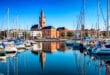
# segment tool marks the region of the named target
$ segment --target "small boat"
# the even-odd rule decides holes
[[[38,43],[33,40],[30,41],[32,45],[35,44],[36,44]]]
[[[92,51],[93,54],[101,55],[105,55],[109,54],[110,56],[110,48],[93,48]]]
[[[30,47],[26,47],[26,50],[32,50],[32,46]]]
[[[106,49],[107,48],[110,48],[110,41],[107,41],[105,44]]]
[[[13,42],[8,42],[8,43],[4,49],[6,52],[7,53],[16,53],[17,52],[17,48],[15,46]]]
[[[6,56],[2,57],[0,55],[0,62],[6,62]]]
[[[26,49],[25,45],[23,44],[19,45],[16,46],[16,47],[18,50],[22,49]]]
[[[6,45],[2,42],[0,42],[0,50],[3,50],[4,49]]]
[[[2,61],[6,61],[6,53],[3,49],[1,52],[0,50],[0,63]]]
[[[1,52],[0,50],[0,56],[5,56],[6,55],[6,51],[2,50]]]
[[[14,57],[17,53],[18,52],[14,53],[8,53],[7,52],[6,57]]]
[[[29,40],[25,42],[24,45],[27,47],[31,47],[31,42]]]
[[[16,55],[17,51],[17,49],[15,45],[14,46],[14,42],[8,42],[7,46],[5,48],[6,53],[6,57],[12,57]]]

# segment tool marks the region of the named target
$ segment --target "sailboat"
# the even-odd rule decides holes
[[[100,55],[104,54],[102,55],[110,54],[110,41],[106,40],[108,41],[104,41],[103,46],[99,47],[98,48],[96,43],[96,47],[93,48],[92,51],[93,54],[102,54]],[[107,20],[106,25],[107,23],[106,27],[107,33],[107,37],[108,39],[109,32],[108,27],[109,29],[109,15],[108,17],[109,11],[108,12],[109,8],[109,0],[107,0]],[[102,9],[100,7],[99,0],[98,1],[98,10],[99,8]],[[98,14],[98,24],[99,22],[99,12]],[[97,40],[97,41],[101,42],[98,40]],[[104,20],[104,22],[105,22],[105,21]],[[98,38],[99,38],[99,37],[98,36]]]
[[[2,61],[6,60],[6,51],[2,50],[0,52],[0,61]]]

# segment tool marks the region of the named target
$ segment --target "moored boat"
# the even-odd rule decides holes
[[[6,51],[2,50],[1,52],[0,50],[0,61],[5,61],[6,59]]]
[[[93,48],[92,51],[93,54],[101,55],[105,55],[109,54],[110,56],[110,48]]]
[[[3,49],[7,52],[5,53],[16,53],[17,52],[17,48],[15,46],[13,42],[9,42],[5,48]]]

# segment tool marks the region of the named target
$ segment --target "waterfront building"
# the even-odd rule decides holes
[[[26,30],[20,29],[10,29],[9,31],[10,35],[9,33],[10,37],[15,38],[23,38],[24,36],[24,32],[26,32]]]
[[[42,33],[41,29],[40,29],[38,24],[36,24],[31,27],[30,36],[34,38],[35,40],[35,38],[39,39],[42,38]]]
[[[57,28],[57,37],[59,38],[72,39],[74,35],[74,30],[68,30],[68,29],[64,27],[61,27]],[[68,35],[69,32],[71,35]],[[59,33],[58,34],[58,32],[59,32]]]
[[[38,39],[42,38],[42,31],[40,30],[36,30],[38,31],[30,31],[30,36],[34,38],[34,39]]]
[[[42,32],[43,38],[56,38],[56,33],[57,33],[55,28],[52,26],[47,26],[43,28],[42,27]]]
[[[37,36],[38,32],[40,35],[42,30],[42,38],[60,38],[67,39],[71,39],[74,37],[70,35],[68,37],[68,33],[70,33],[70,34],[75,32],[72,30],[68,30],[68,29],[64,27],[60,27],[56,29],[54,28],[56,27],[50,26],[46,26],[46,19],[44,15],[44,11],[42,10],[41,9],[39,20],[39,24],[40,25],[36,24],[31,27],[31,32],[32,30],[31,35],[32,36],[33,34],[33,37],[39,37]],[[40,36],[40,38],[41,38],[41,37]]]

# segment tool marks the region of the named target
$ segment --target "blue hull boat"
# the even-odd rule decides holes
[[[92,51],[93,54],[102,55],[110,55],[110,48],[93,48]]]

